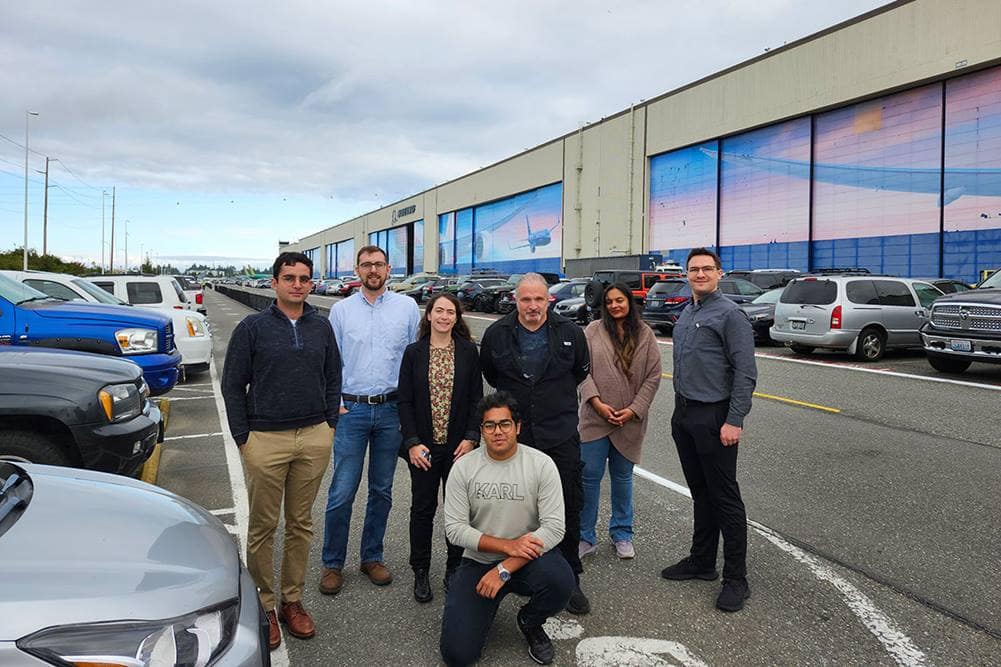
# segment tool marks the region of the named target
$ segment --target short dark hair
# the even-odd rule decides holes
[[[710,249],[703,247],[697,247],[691,249],[686,259],[685,266],[686,271],[691,260],[694,256],[710,256],[713,260],[716,268],[721,270],[722,264],[719,255]]]
[[[273,278],[278,279],[282,266],[293,266],[298,263],[305,264],[309,269],[311,277],[313,272],[313,262],[309,257],[302,253],[288,251],[290,252],[282,252],[273,263],[272,270]]]
[[[362,254],[371,254],[377,252],[382,253],[386,262],[388,263],[388,253],[380,247],[376,245],[368,245],[359,249],[356,255],[356,267],[360,262],[360,258]]]
[[[484,396],[479,402],[477,406],[477,412],[481,421],[486,411],[492,409],[507,407],[511,414],[513,421],[520,424],[521,418],[517,402],[513,396],[508,392],[501,390]]]

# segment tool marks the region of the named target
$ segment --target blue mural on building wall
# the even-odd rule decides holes
[[[693,244],[719,245],[725,268],[812,268],[858,266],[897,275],[954,277],[974,283],[980,270],[1001,266],[1001,67],[946,81],[943,127],[942,84],[931,85],[728,138],[650,158],[650,249],[680,260]],[[719,197],[719,239],[716,232],[716,193]],[[812,141],[813,163],[808,156]]]

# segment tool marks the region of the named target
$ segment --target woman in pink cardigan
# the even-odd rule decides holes
[[[607,462],[611,484],[611,515],[609,533],[619,559],[634,558],[633,535],[632,474],[634,464],[639,463],[649,410],[660,384],[661,374],[661,355],[653,330],[641,320],[628,286],[617,283],[605,288],[600,320],[590,323],[585,330],[591,361],[590,373],[580,386],[581,398],[579,413],[584,497],[581,511],[579,553],[582,558],[596,552],[596,524],[601,483]]]

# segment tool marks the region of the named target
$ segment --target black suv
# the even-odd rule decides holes
[[[921,328],[921,338],[929,363],[938,371],[948,373],[962,373],[974,362],[1001,364],[1001,270],[994,273],[973,290],[944,295],[935,300],[931,308],[930,320]]]
[[[766,291],[780,287],[783,287],[792,280],[802,276],[799,270],[785,269],[757,269],[753,270],[733,270],[726,273],[725,277],[742,279],[751,282],[763,290]]]
[[[149,399],[149,390],[137,364],[105,355],[59,350],[24,349],[0,345],[0,459],[79,467],[105,472],[135,475],[162,438],[161,412]]]

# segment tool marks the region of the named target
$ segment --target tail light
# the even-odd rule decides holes
[[[681,296],[673,296],[675,297],[670,297],[665,300],[666,303],[675,304],[683,303],[687,301],[687,297]]]
[[[842,305],[837,305],[833,310],[831,314],[830,325],[830,329],[841,329],[842,315]]]
[[[202,305],[203,303],[203,294],[202,292],[198,292],[195,296],[195,301],[197,305]]]
[[[548,300],[551,303],[556,301],[556,297],[553,295],[549,295]]]

